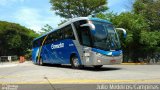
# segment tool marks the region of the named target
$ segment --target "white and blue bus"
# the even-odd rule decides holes
[[[95,68],[99,68],[103,66],[104,65],[115,64],[119,64],[121,63],[123,58],[119,37],[114,27],[111,22],[97,18],[79,17],[80,18],[75,18],[65,23],[56,29],[33,40],[32,59],[35,64],[37,64],[42,65],[46,63],[53,64],[70,64],[74,68],[79,68],[83,66],[94,66]],[[124,32],[124,36],[126,34],[125,30],[121,28],[117,28],[118,30],[122,30]]]

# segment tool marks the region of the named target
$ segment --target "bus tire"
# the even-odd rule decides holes
[[[72,68],[77,69],[79,69],[81,66],[79,62],[78,57],[76,55],[72,55],[74,56],[71,56],[71,64]]]
[[[96,69],[100,69],[103,65],[95,65],[94,68]]]

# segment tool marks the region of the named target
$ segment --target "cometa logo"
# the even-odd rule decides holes
[[[51,49],[55,49],[62,48],[64,47],[64,43],[61,43],[56,45],[52,44],[51,47]]]

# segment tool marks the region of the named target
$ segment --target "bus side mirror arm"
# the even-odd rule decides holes
[[[91,30],[95,30],[95,26],[94,25],[90,23],[85,23],[87,24],[83,24],[79,26],[82,27],[88,26],[90,29]]]
[[[123,31],[124,38],[126,38],[127,34],[125,29],[121,28],[116,28],[116,30],[120,30]]]

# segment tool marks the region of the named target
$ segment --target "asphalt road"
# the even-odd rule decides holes
[[[10,63],[4,64],[0,64],[0,84],[23,84],[27,85],[32,84],[37,84],[37,85],[41,84],[41,86],[45,84],[47,88],[47,85],[54,90],[52,86],[52,85],[57,84],[160,84],[160,65],[106,65],[100,69],[95,69],[91,67],[86,67],[83,69],[78,70],[76,69],[72,69],[70,65],[64,65],[60,66],[52,65],[41,66],[35,65],[31,62],[27,62],[20,64],[16,63],[8,64]]]

